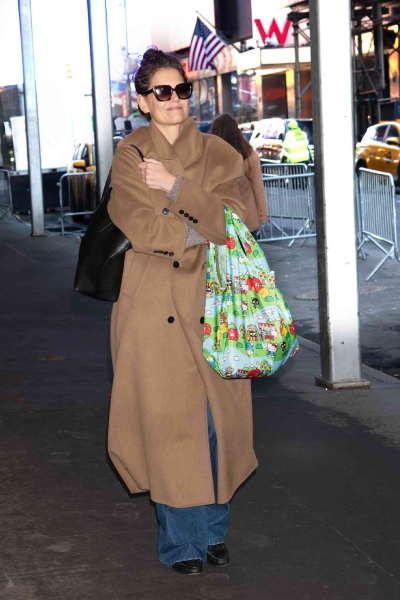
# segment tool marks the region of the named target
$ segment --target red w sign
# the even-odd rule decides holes
[[[257,27],[263,42],[265,43],[267,39],[271,39],[274,34],[275,34],[279,44],[283,46],[285,45],[290,29],[291,21],[287,20],[285,23],[283,31],[281,31],[274,17],[271,23],[268,33],[266,33],[260,19],[255,19],[255,23]]]

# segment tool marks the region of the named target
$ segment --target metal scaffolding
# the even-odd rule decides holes
[[[397,96],[390,97],[388,84],[389,68],[388,62],[391,56],[399,54],[399,46],[400,0],[351,0],[352,48],[353,70],[353,86],[355,117],[354,124],[354,132],[356,141],[360,138],[368,126],[383,119],[389,119],[400,118],[400,109],[396,112],[396,101],[400,104],[400,90]],[[295,54],[298,55],[299,43],[299,33],[305,37],[309,19],[309,0],[301,0],[290,4],[291,11],[287,18],[292,21],[295,47]],[[299,86],[300,76],[300,66],[297,62],[295,66],[296,96],[296,115],[300,110],[302,93]],[[334,3],[331,7],[332,16],[331,21],[332,33],[337,25],[337,17]]]

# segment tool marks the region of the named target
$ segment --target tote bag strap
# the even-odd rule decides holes
[[[105,199],[106,195],[110,190],[111,192],[111,180],[112,168],[110,168],[103,190],[101,200],[101,202]],[[143,163],[144,161],[144,156],[140,149],[136,146],[132,144],[131,146],[135,148],[137,151],[142,161]]]

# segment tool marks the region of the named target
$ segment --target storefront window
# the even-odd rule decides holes
[[[257,104],[256,81],[256,76],[254,75],[241,74],[233,73],[231,77],[232,103],[233,115],[239,124],[251,121],[257,120]]]
[[[217,81],[216,76],[198,81],[199,96],[198,99],[200,107],[200,121],[212,121],[218,115],[217,102]]]
[[[301,101],[301,118],[312,118],[312,98],[311,77],[311,70],[304,70],[306,71],[301,71],[300,75],[301,89],[303,93]]]
[[[263,118],[270,118],[274,117],[287,118],[287,105],[286,82],[286,77],[284,73],[273,74],[262,77],[263,114]]]
[[[198,93],[198,89],[197,82],[192,82],[193,84],[193,92],[191,97],[189,101],[189,115],[194,118],[196,118],[196,100]]]

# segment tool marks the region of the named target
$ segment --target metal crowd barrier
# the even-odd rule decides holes
[[[298,239],[303,239],[304,244],[308,238],[316,236],[315,223],[315,206],[314,173],[303,172],[299,174],[275,175],[267,174],[263,175],[263,179],[268,213],[268,222],[260,226],[257,242],[283,241],[290,240],[289,247]],[[299,165],[290,165],[290,167],[299,167]]]
[[[62,175],[58,183],[59,189],[61,227],[61,235],[65,235],[65,226],[64,221],[66,217],[71,217],[76,222],[84,220],[84,216],[93,214],[96,207],[96,177],[95,172],[81,172],[79,173],[66,173]]]
[[[13,172],[4,169],[0,169],[0,220],[5,217],[9,213],[13,214],[12,188],[11,190],[11,173]]]
[[[358,238],[359,242],[358,250],[362,252],[364,244],[369,241],[375,244],[383,253],[383,257],[367,277],[365,281],[369,281],[372,277],[388,258],[395,258],[400,262],[400,256],[397,239],[396,222],[395,189],[394,179],[391,174],[360,168],[358,178]]]
[[[302,163],[298,163],[294,164],[290,163],[275,163],[273,164],[265,162],[261,158],[261,167],[263,175],[276,177],[277,176],[305,174],[308,170],[307,164]]]

